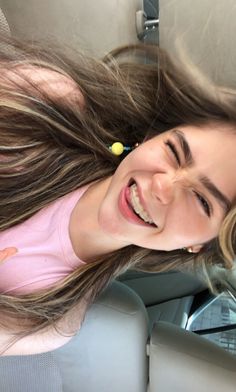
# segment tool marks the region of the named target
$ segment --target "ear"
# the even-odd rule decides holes
[[[193,253],[197,253],[202,249],[203,245],[201,244],[196,244],[198,245],[194,245],[187,248],[188,252]]]

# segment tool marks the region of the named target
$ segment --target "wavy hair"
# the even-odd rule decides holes
[[[80,53],[72,60],[65,56],[62,50],[36,44],[23,43],[3,37],[0,49],[0,92],[0,155],[5,157],[0,163],[0,232],[25,221],[50,203],[70,192],[94,181],[112,176],[121,159],[111,154],[107,146],[119,139],[130,146],[181,124],[203,125],[212,122],[226,122],[236,126],[236,92],[223,89],[193,76],[187,68],[174,63],[166,52],[158,47],[140,44],[118,49],[101,60],[90,58]],[[212,291],[216,292],[217,288],[208,271],[210,266],[217,264],[232,269],[236,249],[235,236],[236,210],[233,206],[223,223],[218,237],[206,244],[198,254],[192,254],[179,250],[168,252],[143,249],[133,245],[96,258],[91,262],[76,269],[64,279],[52,287],[25,295],[0,295],[0,312],[17,320],[19,326],[21,321],[29,320],[29,325],[15,332],[16,336],[21,337],[53,325],[87,295],[88,307],[110,282],[130,268],[148,272],[156,272],[179,268],[194,268],[203,270]],[[71,105],[67,99],[57,100],[32,82],[27,84],[7,81],[6,68],[24,80],[18,68],[26,65],[51,70],[73,79],[83,94],[85,105],[83,110],[77,105]]]

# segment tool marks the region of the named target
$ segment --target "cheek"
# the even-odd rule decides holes
[[[165,162],[165,157],[162,149],[158,146],[152,147],[154,146],[149,146],[144,144],[140,146],[131,152],[121,163],[118,168],[119,172],[130,170],[138,171],[139,170],[158,170],[159,165],[163,162]]]
[[[210,222],[207,222],[207,217],[202,216],[197,213],[195,208],[190,207],[183,210],[179,207],[169,213],[166,221],[165,233],[170,239],[172,238],[177,246],[180,247],[187,245],[202,243],[206,242],[215,237],[217,233],[217,229],[210,224]]]
[[[117,218],[117,210],[116,212],[114,207],[113,209],[112,207],[106,199],[101,206],[98,213],[98,224],[102,231],[108,234],[113,235],[119,235],[121,231],[121,228],[119,222]]]

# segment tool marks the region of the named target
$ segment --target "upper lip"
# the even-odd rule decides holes
[[[156,226],[157,226],[148,209],[146,205],[145,201],[143,197],[142,190],[140,186],[137,181],[133,179],[133,180],[136,184],[137,186],[137,190],[138,196],[143,207],[148,214],[151,219]]]

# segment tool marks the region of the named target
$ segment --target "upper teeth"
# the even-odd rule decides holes
[[[130,187],[130,190],[131,200],[132,206],[137,214],[146,222],[151,224],[155,223],[153,221],[148,214],[144,209],[139,199],[138,193],[137,190],[137,186],[138,185],[134,184]]]

